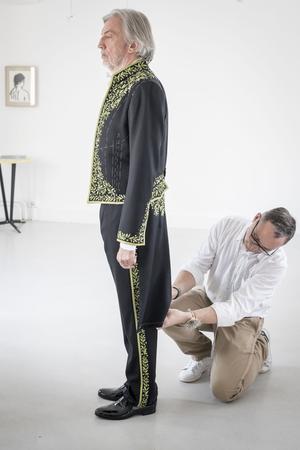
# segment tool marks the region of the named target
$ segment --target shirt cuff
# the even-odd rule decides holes
[[[120,248],[125,249],[123,250],[134,251],[136,250],[136,246],[134,245],[128,244],[121,242],[120,244]]]

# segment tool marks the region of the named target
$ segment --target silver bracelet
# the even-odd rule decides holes
[[[197,328],[201,327],[202,323],[201,321],[196,318],[195,312],[190,309],[189,309],[186,311],[191,313],[191,319],[189,319],[186,323],[185,321],[185,326],[189,328],[197,329]]]

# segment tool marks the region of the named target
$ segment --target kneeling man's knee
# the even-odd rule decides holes
[[[229,385],[225,382],[221,380],[219,380],[211,383],[211,389],[214,396],[219,400],[226,403],[231,402],[237,398],[239,394],[239,389],[236,389]]]

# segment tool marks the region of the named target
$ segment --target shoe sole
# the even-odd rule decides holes
[[[96,409],[95,414],[96,416],[104,419],[113,420],[122,420],[138,415],[148,415],[152,414],[156,412],[156,405],[150,405],[150,406],[142,408],[135,408],[128,412],[120,416],[115,415],[111,414],[107,414],[103,412],[98,414]]]
[[[264,374],[269,372],[271,371],[271,367],[265,367],[263,366],[258,373],[260,374]]]

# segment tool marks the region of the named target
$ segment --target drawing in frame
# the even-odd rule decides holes
[[[31,107],[36,105],[36,67],[32,66],[5,66],[5,90],[6,106],[27,106]]]

